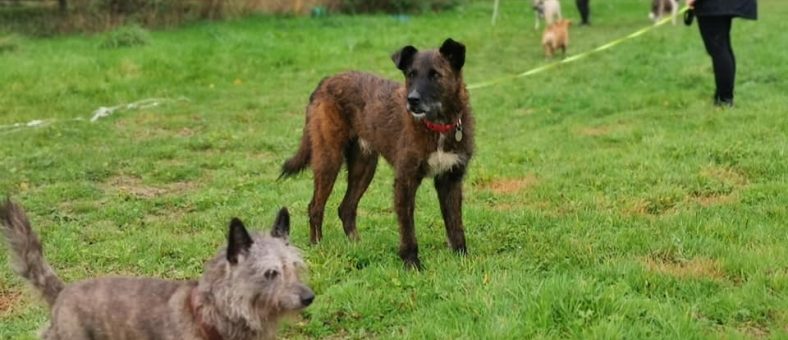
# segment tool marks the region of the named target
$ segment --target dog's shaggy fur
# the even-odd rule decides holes
[[[297,174],[311,164],[314,175],[314,195],[309,205],[310,239],[314,244],[321,239],[324,208],[344,159],[348,169],[348,190],[338,210],[348,238],[357,239],[356,214],[359,201],[373,178],[379,155],[395,168],[395,207],[400,228],[400,256],[408,266],[420,267],[414,224],[415,194],[423,178],[433,176],[450,245],[456,252],[465,253],[466,249],[461,210],[462,200],[462,181],[473,152],[473,133],[474,123],[462,74],[465,57],[465,46],[448,38],[438,50],[418,51],[414,46],[406,46],[392,55],[395,66],[406,76],[405,86],[373,75],[356,72],[343,73],[323,80],[311,96],[300,146],[296,154],[283,164],[282,176]]]
[[[288,244],[289,215],[286,209],[281,210],[272,231],[266,235],[250,235],[241,221],[237,219],[231,220],[228,246],[207,263],[203,276],[197,281],[171,281],[149,278],[135,278],[121,277],[92,279],[64,285],[44,259],[42,246],[25,213],[19,205],[7,200],[0,208],[0,223],[8,244],[14,271],[26,279],[41,293],[51,309],[51,323],[41,336],[45,339],[57,340],[138,339],[202,339],[209,340],[274,338],[278,319],[288,312],[299,310],[311,304],[314,298],[313,292],[299,280],[299,272],[303,265],[298,250]]]

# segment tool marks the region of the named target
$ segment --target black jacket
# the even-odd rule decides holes
[[[694,12],[696,16],[729,16],[740,17],[753,20],[757,19],[757,5],[756,0],[696,0]]]

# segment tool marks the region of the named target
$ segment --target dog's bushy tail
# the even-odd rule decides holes
[[[10,260],[12,268],[16,273],[29,281],[36,289],[40,291],[50,307],[54,305],[58,295],[62,291],[64,284],[45,260],[41,243],[38,237],[33,231],[29,221],[23,209],[8,198],[0,207],[0,224],[2,224],[2,232],[6,238],[10,254]]]
[[[313,110],[317,107],[319,94],[322,90],[326,81],[329,78],[323,78],[311,94],[309,100],[309,104],[306,111],[306,117],[303,132],[297,153],[283,163],[279,179],[289,177],[297,174],[304,170],[309,165],[311,158],[312,150],[309,129],[309,121]]]
[[[295,155],[290,158],[283,163],[279,179],[298,174],[308,166],[311,158],[311,144],[309,136],[308,125],[303,128],[304,129],[299,148]]]

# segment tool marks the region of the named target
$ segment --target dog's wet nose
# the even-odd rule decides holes
[[[315,297],[314,293],[310,292],[308,292],[308,293],[301,296],[301,302],[303,306],[309,306],[313,302]]]
[[[408,93],[407,99],[408,103],[411,107],[415,107],[419,105],[420,103],[420,94],[416,91],[414,91],[409,94]]]

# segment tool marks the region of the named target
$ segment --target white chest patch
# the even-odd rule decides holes
[[[431,153],[428,158],[429,174],[431,176],[439,175],[452,169],[456,166],[464,162],[464,156],[460,154],[452,152],[447,152],[443,151],[443,142],[446,136],[442,135],[439,138],[438,147],[436,151]]]
[[[462,162],[462,158],[459,154],[450,152],[445,152],[439,149],[438,151],[431,153],[428,159],[429,171],[432,176],[441,174],[445,172],[450,170]]]

